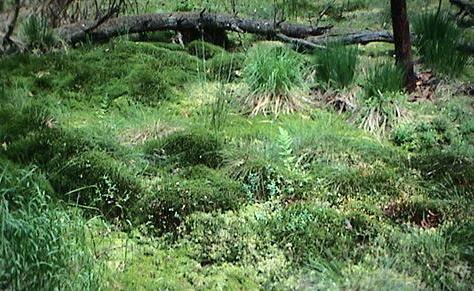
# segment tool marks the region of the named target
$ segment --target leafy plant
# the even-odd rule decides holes
[[[287,130],[281,127],[279,127],[279,134],[276,142],[279,148],[279,155],[281,158],[286,168],[290,171],[295,168],[296,158],[293,154],[293,150],[292,148],[293,144],[293,141]]]
[[[413,29],[416,35],[415,44],[423,58],[424,62],[431,66],[436,70],[444,74],[451,76],[458,76],[463,72],[467,64],[468,56],[460,52],[457,48],[463,39],[462,35],[462,31],[456,24],[447,14],[439,13],[424,13],[416,17],[413,22]]]
[[[270,113],[275,114],[292,112],[302,108],[304,91],[305,86],[304,82],[302,60],[296,53],[285,47],[280,47],[256,46],[249,52],[243,72],[243,79],[250,91],[248,95],[243,100],[244,106],[249,110],[251,115],[255,115],[261,113],[266,114]]]
[[[315,51],[314,60],[316,71],[316,78],[324,84],[341,89],[349,86],[353,81],[358,60],[358,49],[354,46],[348,46],[337,43],[331,43],[324,49]]]

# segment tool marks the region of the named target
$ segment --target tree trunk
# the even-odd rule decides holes
[[[403,67],[405,71],[405,87],[410,92],[414,90],[416,85],[416,78],[413,65],[411,53],[411,38],[409,28],[409,23],[407,15],[407,11],[406,0],[391,0],[391,8],[393,32],[395,47],[396,60],[397,64]]]

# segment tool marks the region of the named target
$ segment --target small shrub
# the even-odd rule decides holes
[[[413,20],[413,29],[416,35],[415,44],[423,58],[424,62],[431,66],[436,70],[444,74],[451,76],[456,76],[461,74],[464,70],[467,64],[468,56],[463,54],[457,50],[457,46],[462,42],[462,33],[461,29],[457,27],[456,23],[446,14],[430,13],[426,13],[420,15]]]
[[[160,232],[176,231],[178,227],[187,215],[197,211],[207,212],[236,209],[245,201],[245,194],[240,183],[234,181],[215,170],[200,167],[186,172],[183,177],[170,177],[166,179],[162,185],[159,185],[155,193],[143,200],[142,205],[147,217]]]
[[[52,174],[51,182],[56,192],[62,195],[67,195],[64,199],[72,202],[91,207],[95,207],[108,217],[126,217],[128,214],[127,210],[133,206],[140,198],[142,194],[142,188],[138,179],[135,174],[130,172],[125,165],[116,160],[104,152],[98,151],[88,151],[70,160],[60,169]]]
[[[189,53],[201,59],[207,60],[221,54],[225,54],[226,52],[224,49],[216,45],[204,41],[198,40],[196,40],[191,42],[186,46]]]
[[[53,29],[50,28],[46,20],[34,15],[27,18],[22,27],[22,34],[25,39],[27,44],[29,48],[34,49],[47,49],[53,46],[57,43],[57,40]]]
[[[430,121],[424,121],[413,123],[407,123],[397,127],[392,133],[391,139],[396,145],[401,146],[411,151],[418,152],[429,150],[434,148],[450,146],[456,143],[460,138],[460,133],[453,124],[446,119],[441,117],[437,117]]]
[[[245,63],[243,71],[243,79],[249,89],[249,93],[243,100],[244,105],[250,112],[252,116],[260,113],[269,114],[289,113],[302,108],[303,102],[302,95],[304,95],[305,88],[302,61],[299,55],[285,47],[279,47],[257,46],[250,51]]]
[[[201,164],[213,168],[218,167],[222,161],[222,156],[220,152],[222,148],[223,144],[220,138],[212,132],[199,129],[192,129],[190,130],[176,132],[157,141],[152,141],[147,143],[145,151],[149,153],[163,158],[180,166],[197,165]]]
[[[163,74],[154,70],[148,65],[140,65],[133,68],[127,78],[127,81],[130,85],[130,93],[134,99],[145,104],[154,105],[161,101],[170,99],[173,94],[172,89]]]
[[[358,60],[358,51],[357,47],[348,46],[341,44],[333,43],[335,44],[328,44],[327,48],[322,50],[317,50],[314,57],[314,61],[316,70],[316,78],[324,84],[341,89],[349,86],[353,81]]]

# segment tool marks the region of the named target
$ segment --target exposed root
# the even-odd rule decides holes
[[[409,101],[428,100],[433,101],[436,96],[436,91],[440,83],[439,79],[435,78],[434,74],[430,71],[427,71],[418,73],[416,85],[414,92],[410,96]]]

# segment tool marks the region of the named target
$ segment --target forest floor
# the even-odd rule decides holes
[[[50,264],[29,266],[43,278],[22,274],[22,269],[0,272],[0,279],[15,278],[17,288],[56,286],[61,288],[137,290],[239,289],[430,290],[473,290],[472,270],[474,259],[474,100],[472,94],[474,71],[471,58],[463,74],[454,78],[438,74],[422,63],[416,65],[417,72],[428,80],[436,80],[412,95],[403,94],[404,118],[394,123],[384,132],[369,132],[363,129],[357,111],[340,110],[321,101],[321,91],[331,91],[314,83],[310,73],[304,78],[315,93],[308,96],[312,104],[306,111],[288,114],[248,116],[238,102],[246,88],[241,77],[249,50],[256,46],[279,46],[283,45],[246,36],[231,35],[238,45],[229,52],[200,41],[184,47],[169,42],[170,33],[157,33],[163,42],[133,42],[124,37],[99,45],[85,44],[78,48],[41,53],[21,54],[0,59],[0,183],[2,190],[2,237],[13,240],[8,248],[22,254],[11,261],[20,266],[43,259]],[[356,104],[367,70],[384,60],[393,62],[393,45],[375,43],[359,47],[359,60],[354,83],[340,94]],[[388,29],[379,10],[357,7],[352,11],[342,12],[336,24],[340,28]],[[301,55],[306,65],[311,63],[312,55]],[[0,258],[0,266],[10,266]]]

